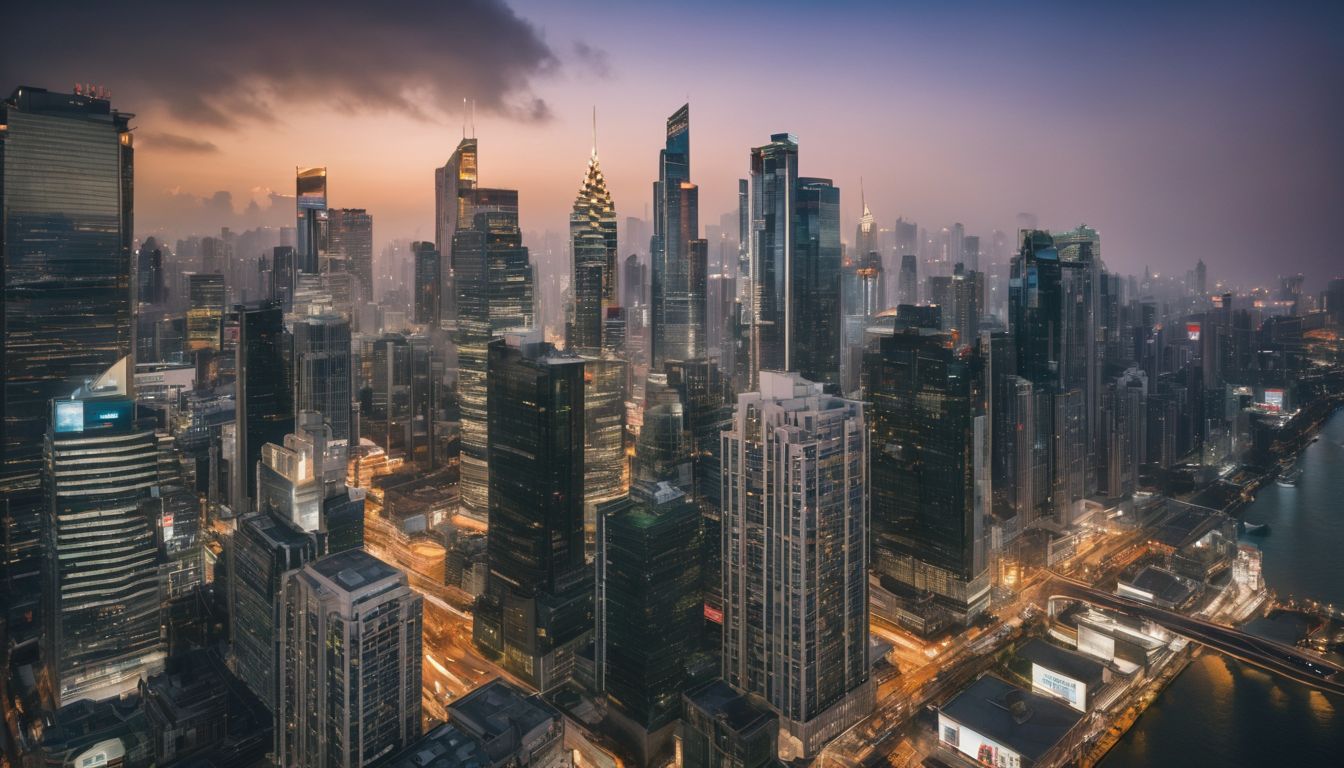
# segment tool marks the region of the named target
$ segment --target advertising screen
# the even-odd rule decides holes
[[[1282,410],[1284,402],[1284,391],[1281,389],[1266,389],[1264,395],[1264,404],[1269,407],[1276,410]]]

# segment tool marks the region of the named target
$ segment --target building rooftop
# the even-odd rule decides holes
[[[685,693],[687,702],[707,715],[725,724],[728,728],[737,733],[744,733],[756,730],[773,722],[777,716],[763,704],[758,705],[745,695],[739,692],[720,679],[716,679]]]
[[[1098,686],[1103,682],[1104,665],[1080,653],[1063,648],[1038,638],[1033,638],[1019,651],[1019,655],[1033,663],[1087,684],[1091,688]]]
[[[390,577],[399,577],[403,574],[397,569],[360,549],[352,549],[328,556],[313,562],[310,566],[314,571],[348,590],[352,591]]]
[[[491,764],[479,742],[452,724],[446,723],[438,726],[381,764],[381,768],[483,768]]]
[[[450,720],[464,731],[488,742],[508,733],[524,735],[541,725],[559,718],[560,714],[538,696],[526,694],[521,690],[498,678],[470,692],[449,706]]]
[[[1150,565],[1143,568],[1131,578],[1121,578],[1119,582],[1134,589],[1154,595],[1154,599],[1175,605],[1182,605],[1195,594],[1195,586],[1187,580],[1168,570]]]
[[[1015,752],[1034,763],[1038,761],[1065,737],[1084,715],[1052,698],[1022,690],[995,676],[984,675],[965,688],[940,709],[944,715]]]

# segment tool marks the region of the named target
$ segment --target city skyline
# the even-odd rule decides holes
[[[308,46],[307,56],[275,52],[245,62],[233,52],[244,38],[266,51],[269,34],[262,8],[206,21],[188,10],[137,6],[87,44],[30,49],[23,39],[0,54],[0,69],[20,83],[49,87],[94,79],[137,115],[137,232],[173,236],[290,221],[289,176],[295,165],[328,165],[331,205],[367,208],[377,219],[375,249],[394,238],[433,240],[432,168],[446,161],[464,130],[513,151],[485,158],[482,184],[520,189],[526,232],[562,231],[591,141],[591,111],[595,106],[604,170],[620,217],[653,218],[647,180],[656,170],[649,154],[661,143],[656,119],[689,98],[697,125],[697,177],[706,223],[735,208],[735,182],[748,173],[742,150],[781,130],[796,134],[807,150],[801,173],[831,177],[841,189],[842,235],[847,241],[859,216],[859,180],[880,227],[902,216],[934,231],[958,221],[977,234],[1014,230],[1013,217],[1024,210],[1058,231],[1084,222],[1106,233],[1113,269],[1158,272],[1181,254],[1203,250],[1222,275],[1243,287],[1270,283],[1281,267],[1272,254],[1292,252],[1313,286],[1330,278],[1331,244],[1311,230],[1344,200],[1344,182],[1328,170],[1344,163],[1337,136],[1344,129],[1340,52],[1325,36],[1339,9],[1142,5],[1103,9],[1044,3],[1008,12],[969,2],[937,10],[852,3],[823,9],[788,3],[763,20],[758,9],[699,5],[682,11],[695,21],[682,77],[663,77],[654,46],[639,46],[638,35],[656,21],[649,7],[611,14],[599,5],[488,1],[457,7],[408,6],[405,13],[377,14],[356,7],[324,16],[313,35],[336,45]],[[813,35],[822,43],[816,63],[786,85],[805,98],[774,99],[779,88],[754,88],[780,60],[767,41],[786,34]],[[426,50],[428,28],[474,24],[473,44],[428,54],[421,63],[389,62],[374,45],[351,62],[331,54],[363,41]],[[109,41],[139,32],[154,44],[104,57]],[[51,21],[43,10],[17,9],[16,23]],[[181,67],[159,67],[157,53],[186,59]],[[213,52],[237,70],[203,63]],[[1248,39],[1256,40],[1257,56],[1242,55]],[[61,21],[74,31],[93,21]]]

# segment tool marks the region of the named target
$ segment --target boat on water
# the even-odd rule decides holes
[[[1253,535],[1262,536],[1270,533],[1270,526],[1266,523],[1257,524],[1253,523],[1243,522],[1242,525],[1243,530],[1246,535]]]
[[[1287,487],[1295,487],[1302,474],[1302,470],[1296,467],[1291,467],[1281,472],[1277,477],[1275,482],[1280,486]]]

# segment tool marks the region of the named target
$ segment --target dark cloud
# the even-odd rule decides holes
[[[153,151],[189,154],[212,154],[218,152],[218,148],[213,142],[172,133],[162,132],[137,132],[137,143]]]
[[[591,73],[605,79],[611,75],[611,67],[608,54],[605,50],[588,44],[582,41],[575,41],[573,45],[573,54],[575,59]]]
[[[294,225],[294,198],[266,189],[254,190],[251,200],[241,207],[230,192],[221,190],[209,195],[199,195],[177,189],[139,189],[137,193],[137,229],[139,235],[154,235],[169,239],[190,234],[216,234],[222,226],[241,231],[261,227],[279,228]]]
[[[423,118],[457,113],[464,98],[475,99],[477,109],[525,121],[545,121],[552,115],[548,104],[533,93],[532,81],[557,69],[559,60],[537,30],[500,0],[392,0],[380,3],[340,0],[304,5],[237,0],[226,7],[168,0],[93,6],[52,0],[6,4],[6,29],[28,31],[9,35],[0,50],[0,70],[21,84],[63,89],[75,82],[97,82],[112,90],[118,107],[133,110],[159,102],[185,122],[228,128],[250,121],[283,120],[287,109],[316,104],[357,112],[393,110]]]

